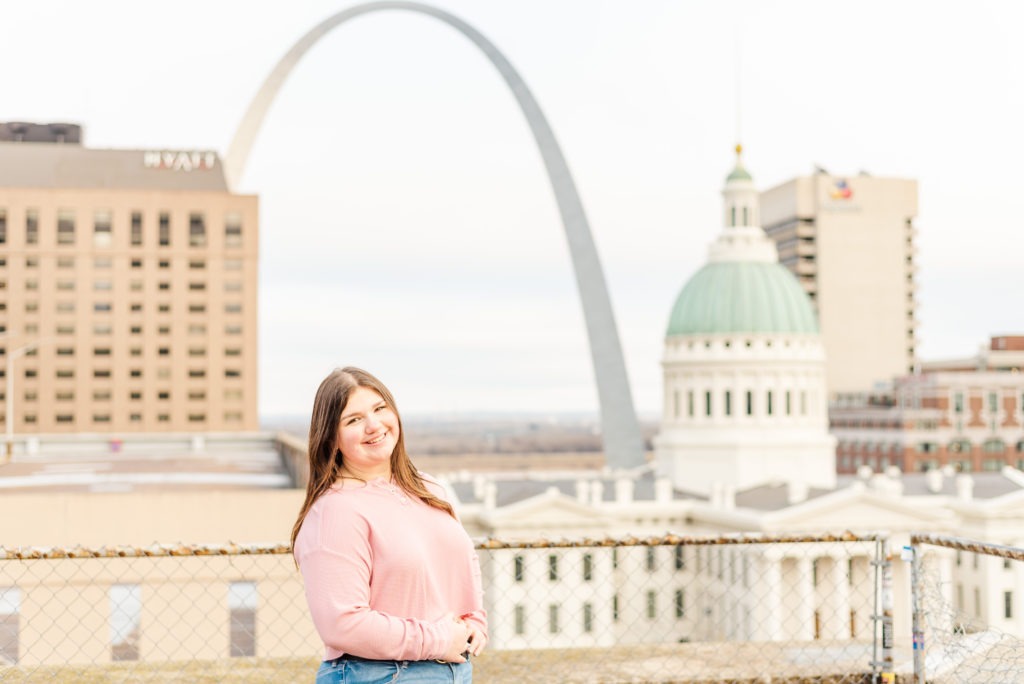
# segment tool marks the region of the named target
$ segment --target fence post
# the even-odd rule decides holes
[[[876,660],[875,667],[881,664],[881,672],[878,680],[883,684],[895,684],[895,677],[893,655],[893,587],[892,564],[888,539],[883,537],[879,549],[879,557],[876,562],[881,572],[881,594],[882,612],[880,617],[882,630],[882,658],[879,664]]]
[[[926,680],[925,663],[925,645],[923,628],[924,624],[921,591],[922,574],[920,553],[916,541],[912,535],[911,540],[911,546],[906,548],[909,554],[911,563],[911,589],[912,615],[913,653],[914,681],[918,684],[924,684]]]

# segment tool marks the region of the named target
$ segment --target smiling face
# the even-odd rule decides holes
[[[342,453],[342,474],[365,480],[381,477],[389,480],[391,475],[390,460],[400,434],[399,421],[393,408],[374,390],[362,386],[353,388],[344,407],[338,429],[337,447]]]

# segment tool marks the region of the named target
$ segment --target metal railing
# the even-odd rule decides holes
[[[884,537],[845,534],[814,536],[724,536],[512,541],[488,539],[477,543],[490,627],[490,647],[474,664],[476,682],[744,682],[783,681],[855,683],[876,681],[892,659],[882,639],[887,617],[883,590],[887,551]],[[0,681],[75,681],[288,682],[311,679],[322,655],[320,642],[308,617],[302,581],[286,545],[160,546],[138,548],[0,549]]]

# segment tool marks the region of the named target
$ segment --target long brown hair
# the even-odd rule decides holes
[[[427,489],[421,476],[407,455],[400,416],[392,394],[381,381],[366,371],[352,366],[335,370],[324,379],[317,390],[313,405],[308,444],[309,474],[305,499],[291,533],[292,549],[305,517],[312,506],[340,477],[344,457],[337,445],[340,419],[353,388],[362,387],[376,391],[395,414],[399,427],[399,435],[390,458],[391,475],[396,484],[410,494],[416,496],[429,506],[442,510],[455,517],[454,511],[449,503],[435,496]]]

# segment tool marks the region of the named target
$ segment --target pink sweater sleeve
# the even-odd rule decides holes
[[[435,621],[398,617],[373,610],[369,606],[369,585],[373,558],[369,537],[370,531],[366,521],[357,514],[346,510],[331,510],[326,516],[322,507],[315,511],[311,510],[303,527],[312,523],[306,532],[317,535],[317,539],[304,538],[302,555],[297,554],[304,579],[306,595],[314,624],[325,645],[341,652],[373,659],[422,660],[442,657],[450,644],[454,624],[450,618],[442,618]],[[317,520],[310,520],[309,515],[316,516]]]

